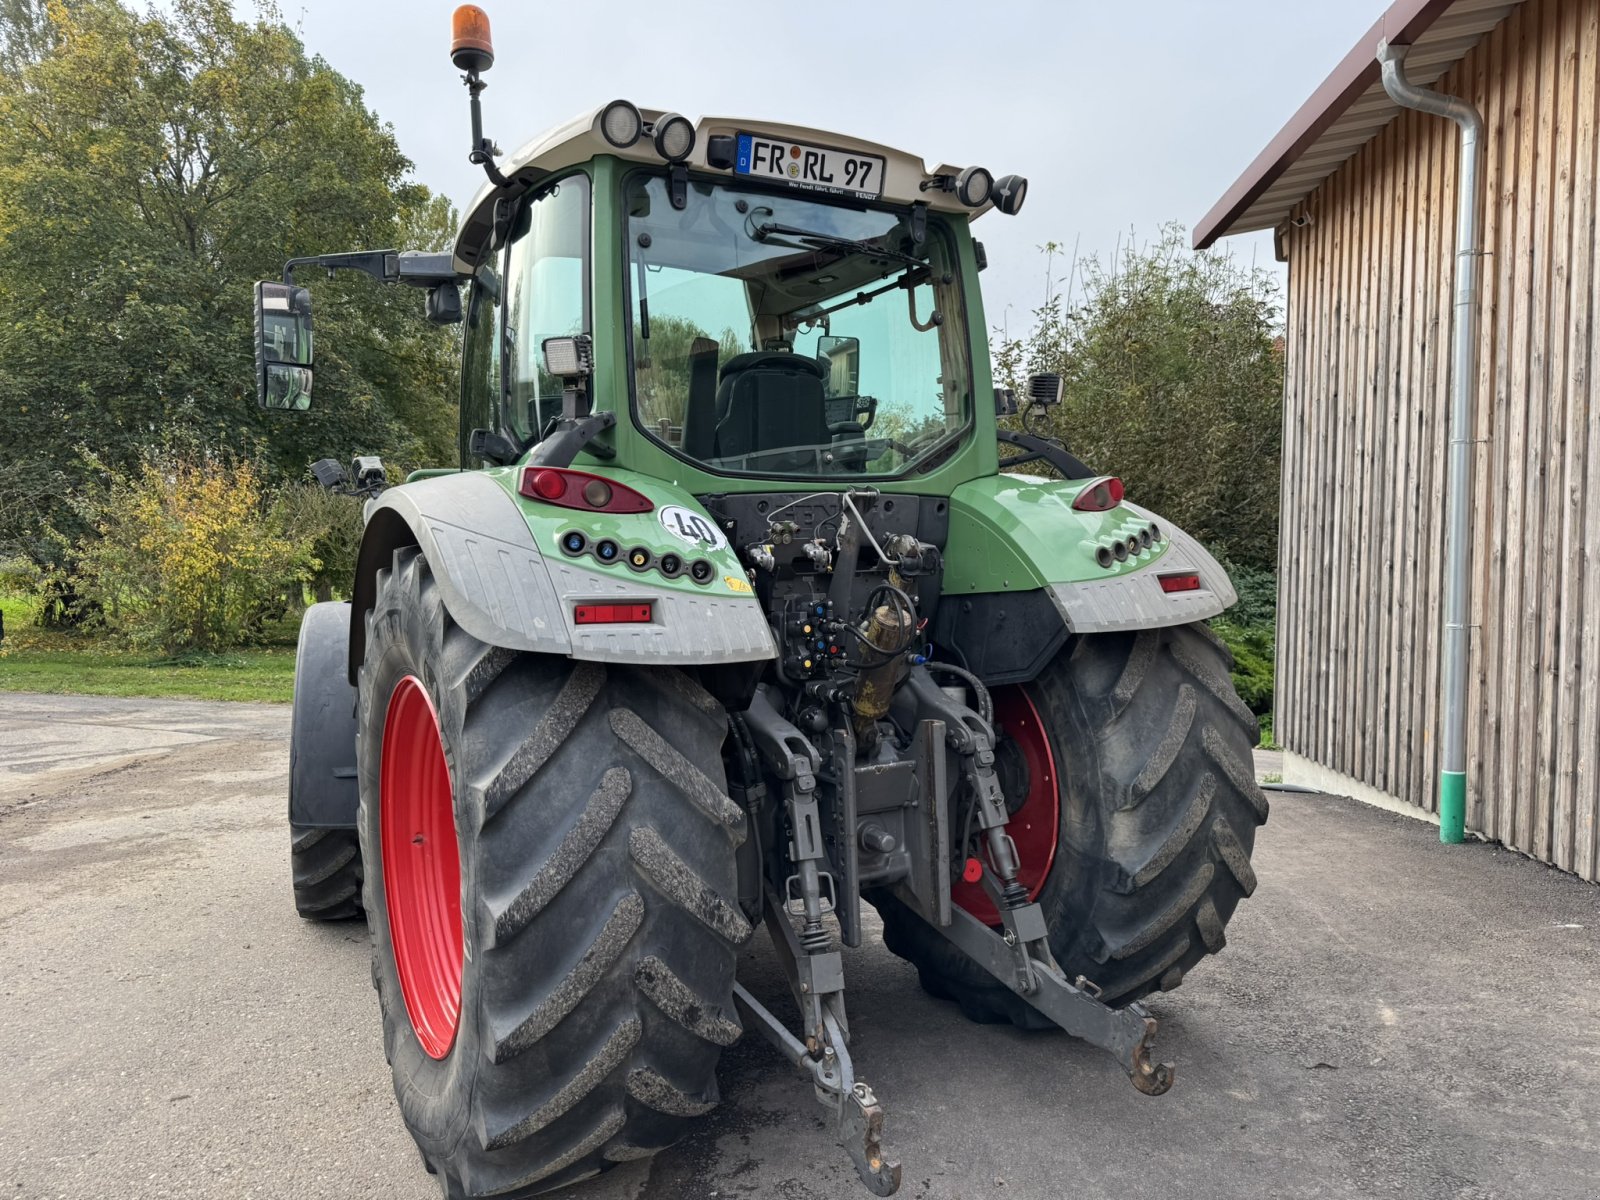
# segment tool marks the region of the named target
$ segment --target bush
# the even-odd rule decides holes
[[[363,500],[333,492],[318,485],[298,484],[284,489],[274,504],[286,527],[295,537],[308,540],[315,565],[308,581],[317,601],[348,597],[354,575],[363,527]]]
[[[201,461],[147,462],[136,477],[115,477],[104,500],[79,502],[96,533],[77,547],[73,589],[94,614],[93,621],[132,646],[177,654],[193,650],[214,651],[259,641],[265,622],[284,611],[284,598],[314,576],[319,564],[312,551],[315,538],[291,527],[285,505],[268,503],[256,469],[248,462]]]
[[[1212,627],[1228,645],[1234,656],[1233,680],[1242,700],[1259,716],[1271,715],[1274,691],[1274,651],[1275,633],[1272,624],[1243,626],[1223,618],[1212,621]]]
[[[1060,294],[1051,280],[1030,331],[1015,339],[996,329],[992,348],[996,383],[1019,389],[1028,373],[1059,372],[1064,382],[1063,403],[1027,418],[1034,431],[1059,438],[1092,469],[1122,477],[1130,498],[1156,511],[1232,560],[1270,570],[1276,561],[1283,363],[1276,284],[1268,272],[1239,265],[1224,252],[1191,252],[1180,226],[1167,226],[1153,244],[1124,248],[1108,266],[1092,258],[1073,264],[1072,290]],[[1052,265],[1056,247],[1045,247]]]
[[[1237,604],[1210,624],[1228,645],[1235,659],[1232,677],[1241,698],[1262,719],[1263,745],[1271,742],[1271,724],[1275,687],[1275,625],[1277,578],[1273,571],[1231,563],[1225,564],[1239,597]]]

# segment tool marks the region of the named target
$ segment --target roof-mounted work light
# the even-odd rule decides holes
[[[1023,176],[1011,174],[994,181],[991,191],[991,198],[999,211],[1007,215],[1016,215],[1022,207],[1026,196],[1028,182]]]
[[[993,176],[983,167],[971,166],[962,171],[955,180],[954,190],[957,197],[965,206],[976,208],[982,206],[990,197],[993,186]]]
[[[678,163],[687,159],[694,148],[696,137],[694,125],[686,118],[676,113],[668,113],[653,122],[652,135],[656,152],[664,159],[671,163]]]
[[[638,108],[627,100],[619,99],[608,103],[601,112],[599,124],[600,132],[607,142],[618,149],[625,149],[635,144],[642,135],[644,124]]]

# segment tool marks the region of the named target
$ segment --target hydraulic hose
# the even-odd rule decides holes
[[[944,662],[930,661],[923,664],[930,673],[943,673],[956,676],[968,683],[974,691],[978,701],[978,712],[985,722],[993,728],[993,708],[992,699],[987,688],[975,674],[964,668]]]

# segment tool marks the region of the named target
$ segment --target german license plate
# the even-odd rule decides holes
[[[782,183],[791,187],[852,196],[859,199],[876,199],[882,191],[885,162],[884,157],[844,151],[752,134],[739,134],[735,173],[755,179]]]

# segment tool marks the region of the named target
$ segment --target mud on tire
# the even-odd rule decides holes
[[[480,643],[450,621],[425,559],[410,546],[379,576],[360,681],[360,829],[368,864],[365,892],[387,1051],[404,1120],[448,1197],[535,1195],[662,1149],[719,1100],[714,1071],[721,1049],[741,1035],[731,1001],[737,948],[752,932],[736,901],[734,850],[745,834],[744,814],[727,796],[719,749],[727,727],[724,711],[696,682],[680,671],[617,667],[507,651]],[[465,957],[459,1026],[442,1059],[426,1054],[406,1013],[389,934],[379,836],[381,750],[388,698],[407,675],[420,679],[435,707],[452,786],[460,856]]]
[[[1027,689],[1049,734],[1060,783],[1060,827],[1054,866],[1037,898],[1049,925],[1051,946],[1069,981],[1082,976],[1100,986],[1104,1000],[1121,1007],[1153,991],[1175,989],[1202,958],[1223,948],[1227,921],[1257,884],[1250,860],[1256,828],[1267,819],[1268,801],[1255,781],[1252,750],[1258,739],[1258,722],[1231,685],[1231,655],[1208,626],[1191,625],[1131,633],[1078,636]],[[876,895],[889,949],[916,965],[925,990],[958,1003],[970,1019],[1039,1028],[1054,1027],[892,896]]]

